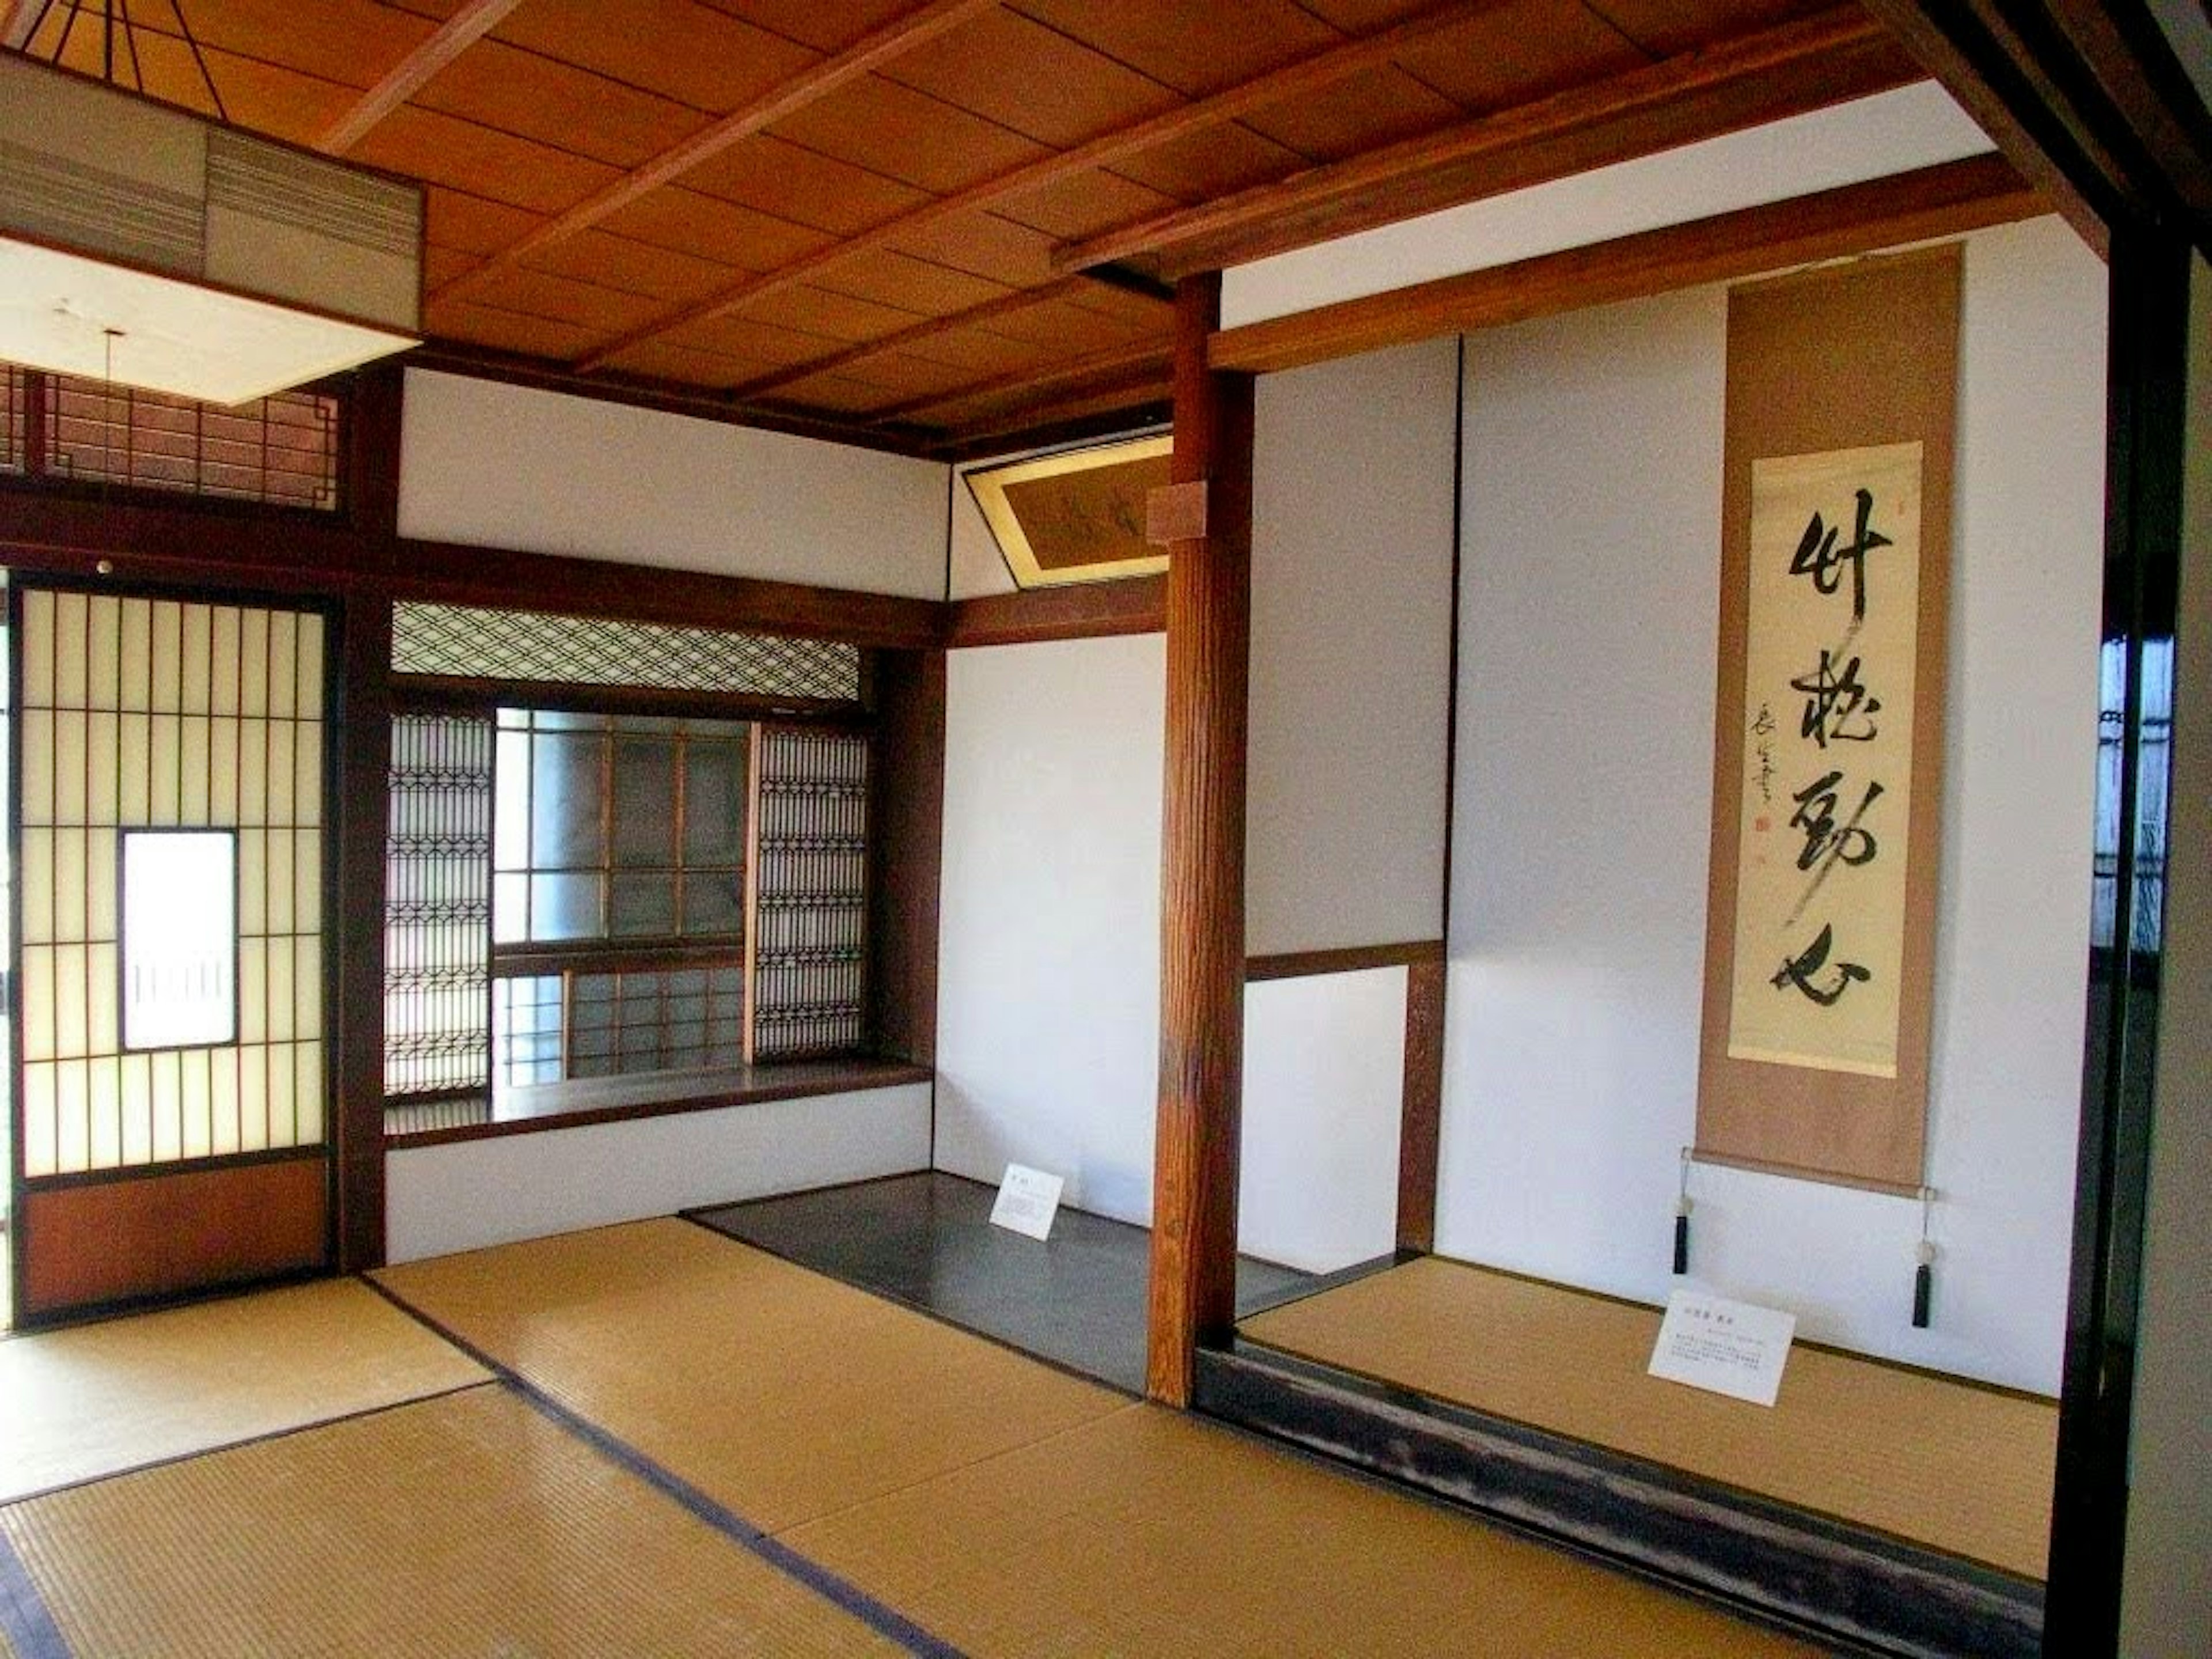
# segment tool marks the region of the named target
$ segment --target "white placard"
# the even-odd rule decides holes
[[[1012,1163],[1007,1167],[990,1218],[991,1223],[1041,1241],[1047,1239],[1055,1216],[1064,1183],[1062,1177]]]
[[[1794,1334],[1795,1315],[1692,1291],[1677,1289],[1670,1297],[1649,1367],[1650,1375],[1771,1407],[1776,1401]]]

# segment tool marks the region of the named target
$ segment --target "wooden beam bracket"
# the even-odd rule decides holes
[[[1178,542],[1198,540],[1206,537],[1207,523],[1207,483],[1204,479],[1155,487],[1146,494],[1146,539],[1149,544],[1165,547]]]

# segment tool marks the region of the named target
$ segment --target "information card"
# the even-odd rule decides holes
[[[1688,1290],[1676,1290],[1670,1297],[1649,1367],[1650,1375],[1771,1407],[1775,1404],[1794,1334],[1795,1315]]]
[[[990,1218],[992,1224],[1042,1241],[1048,1239],[1063,1188],[1063,1178],[1015,1164],[1008,1164]]]

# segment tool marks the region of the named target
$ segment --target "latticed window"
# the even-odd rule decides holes
[[[231,408],[82,378],[0,364],[0,471],[57,483],[159,491],[324,512],[340,507],[341,406],[332,395],[292,390]]]
[[[752,1062],[854,1053],[864,1042],[868,738],[852,731],[709,717],[530,707],[516,702],[394,719],[386,991],[388,1125],[400,1133],[489,1120],[508,1091],[638,1073],[718,1071]],[[844,645],[405,604],[397,608],[394,659],[401,695],[411,682],[450,702],[600,677],[620,684],[647,677],[624,653],[643,652],[656,690],[717,693],[858,708],[858,651]]]

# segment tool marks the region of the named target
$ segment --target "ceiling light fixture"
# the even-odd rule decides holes
[[[216,404],[244,403],[404,349],[420,342],[423,202],[421,185],[246,133],[99,79],[0,51],[0,358],[51,371],[100,378]],[[113,14],[104,61],[113,74]]]

